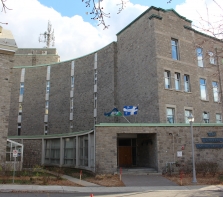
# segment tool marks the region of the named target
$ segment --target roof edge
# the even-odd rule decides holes
[[[85,57],[89,55],[91,55],[100,51],[101,50],[114,43],[116,43],[116,41],[114,41],[105,46],[95,51],[90,53],[76,58],[63,61],[59,62],[52,63],[39,65],[31,66],[32,65],[28,66],[14,66],[13,69],[24,68],[34,68],[48,66],[53,66],[57,64],[64,63],[79,59]]]
[[[194,28],[184,25],[184,28],[192,31],[199,34],[204,36],[215,40],[223,43],[223,40],[217,38],[206,34],[194,29]]]
[[[182,123],[168,124],[170,123],[101,123],[97,125],[94,126],[99,127],[131,127],[190,127],[190,124]],[[223,127],[223,123],[193,123],[193,126],[196,127]]]

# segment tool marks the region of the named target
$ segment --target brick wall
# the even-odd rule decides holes
[[[167,162],[177,162],[186,164],[188,162],[192,162],[192,155],[191,140],[190,125],[186,126],[158,127],[152,126],[148,127],[142,126],[138,127],[130,126],[121,127],[117,125],[118,126],[113,127],[105,126],[96,126],[96,164],[99,168],[98,173],[112,173],[117,171],[117,134],[126,133],[124,134],[134,133],[146,136],[153,135],[152,142],[154,144],[153,149],[149,150],[147,145],[143,146],[144,150],[141,150],[141,140],[140,136],[137,141],[137,145],[138,159],[140,156],[142,151],[144,152],[144,156],[143,161],[141,158],[142,163],[137,163],[138,166],[143,166],[152,167],[158,170],[158,172],[162,172]],[[195,148],[195,162],[204,161],[213,161],[218,163],[222,171],[223,165],[222,149],[199,149]],[[207,127],[203,126],[197,126],[193,127],[194,135],[194,143],[202,143],[201,138],[203,137],[207,137],[207,132],[211,131],[215,131],[217,133],[216,137],[222,137],[223,135],[222,126]],[[182,157],[177,157],[177,151],[182,151]],[[184,146],[184,150],[181,150],[182,146]]]
[[[14,57],[13,59],[13,54],[5,54],[1,53],[0,56],[0,77],[1,75],[0,82],[1,80],[0,85],[0,164],[2,164],[5,160],[6,153],[5,155],[7,139],[8,132],[8,128],[9,112],[10,107],[11,81],[11,69],[13,65]]]

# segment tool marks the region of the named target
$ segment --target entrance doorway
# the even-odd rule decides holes
[[[117,134],[117,165],[118,167],[131,168],[152,168],[157,169],[157,143],[156,134],[154,133],[121,133]]]
[[[136,139],[118,139],[118,166],[121,167],[128,167],[135,166],[136,164]]]

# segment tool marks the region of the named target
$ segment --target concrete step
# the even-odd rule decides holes
[[[161,173],[156,172],[158,171],[153,168],[122,168],[122,174],[138,175],[157,175]],[[120,167],[118,170],[118,173],[120,173]]]

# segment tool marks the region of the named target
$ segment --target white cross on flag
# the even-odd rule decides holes
[[[138,106],[125,106],[123,107],[124,115],[124,116],[135,115],[137,115],[138,110]]]

